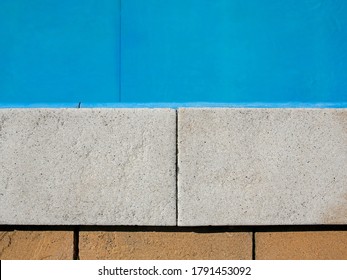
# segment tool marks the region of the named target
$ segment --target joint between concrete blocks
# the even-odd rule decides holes
[[[176,226],[178,226],[178,190],[178,185],[179,167],[179,161],[178,154],[179,156],[178,138],[178,110],[175,110],[176,116],[176,124],[175,122],[176,127],[175,131],[176,131],[175,135],[176,143]]]

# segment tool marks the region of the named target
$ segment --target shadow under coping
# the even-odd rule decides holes
[[[208,233],[235,232],[294,232],[317,231],[347,231],[347,224],[345,225],[284,225],[250,226],[199,226],[191,227],[169,226],[133,226],[91,225],[0,225],[0,231],[16,231],[14,230],[23,231],[72,231],[76,232],[85,231],[93,231],[138,232],[185,232]]]

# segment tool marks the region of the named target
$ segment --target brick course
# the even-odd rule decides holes
[[[3,260],[69,260],[73,259],[73,232],[59,231],[0,231],[0,259]]]
[[[177,259],[181,260],[188,259],[210,259],[214,260],[231,259],[243,260],[252,258],[252,237],[251,233],[205,233],[183,232],[80,232],[80,243],[79,245],[80,259],[126,259],[130,260],[141,259],[159,259]]]
[[[333,232],[298,232],[256,233],[256,259],[271,260],[311,260],[340,260],[338,259],[347,260],[347,232],[339,231],[335,231]]]

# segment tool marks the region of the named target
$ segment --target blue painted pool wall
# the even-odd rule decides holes
[[[150,102],[154,100],[165,102],[256,102],[273,103],[304,102],[308,103],[325,102],[347,102],[347,68],[347,1],[289,0],[284,1],[270,0],[259,1],[255,0],[169,0],[165,1],[151,0],[124,0],[122,7],[122,88],[122,102]]]
[[[284,1],[268,0],[90,0],[0,0],[0,101],[1,107],[26,106],[30,107],[51,106],[74,106],[82,102],[82,106],[121,106],[170,106],[218,106],[225,104],[229,106],[262,107],[339,107],[347,105],[347,0],[288,0]]]
[[[120,4],[119,0],[0,0],[0,103],[63,103],[70,102],[77,103],[81,101],[88,102],[116,102],[119,91]]]

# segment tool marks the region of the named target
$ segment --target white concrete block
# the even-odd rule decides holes
[[[176,111],[167,109],[0,109],[0,224],[95,225],[176,225],[176,210],[175,205],[176,183],[175,169],[176,159]]]
[[[178,117],[179,136],[178,141],[179,148],[178,203],[178,224],[182,226],[215,225],[256,225],[347,224],[347,109],[237,109],[211,108],[209,109],[180,109]]]

